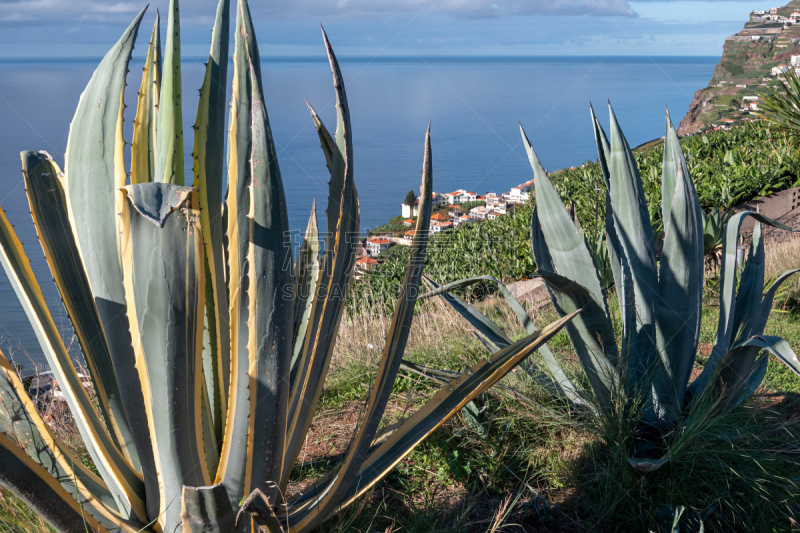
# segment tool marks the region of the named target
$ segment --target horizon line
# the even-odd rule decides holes
[[[401,60],[406,61],[447,60],[533,60],[584,59],[588,61],[595,60],[620,59],[719,59],[722,55],[670,55],[666,54],[658,55],[593,55],[579,54],[545,55],[471,55],[464,54],[451,55],[405,55],[371,56],[367,55],[337,56],[338,61],[346,61],[359,62],[363,61],[378,62],[384,61],[388,62]],[[103,60],[103,56],[43,56],[0,56],[0,62],[49,61],[67,61],[74,62]],[[328,62],[328,58],[324,56],[298,55],[280,55],[268,56],[261,55],[261,62],[288,62],[292,61],[313,62]],[[188,59],[207,61],[208,56],[183,55]],[[139,59],[135,54],[131,59]],[[233,60],[232,56],[229,61]]]

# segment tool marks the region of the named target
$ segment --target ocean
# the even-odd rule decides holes
[[[609,99],[631,146],[663,136],[665,104],[676,124],[686,113],[695,91],[707,85],[719,57],[483,57],[479,58],[340,58],[353,122],[354,173],[360,197],[362,230],[377,226],[400,214],[401,204],[408,190],[419,190],[426,127],[431,122],[434,191],[447,192],[462,188],[482,194],[489,191],[501,193],[533,177],[519,136],[518,121],[523,124],[543,164],[551,170],[578,165],[596,157],[588,105],[592,101],[603,125],[609,123],[606,104]],[[48,59],[0,60],[0,204],[19,234],[48,301],[53,317],[73,355],[80,352],[36,237],[24,191],[19,154],[21,150],[47,150],[62,167],[69,127],[80,95],[99,60],[95,59]],[[334,94],[327,60],[265,59],[262,64],[265,98],[276,145],[293,231],[304,231],[313,199],[317,198],[322,232],[329,176],[304,97],[313,105],[332,132],[335,128]],[[0,274],[0,348],[27,372],[47,366],[30,325],[4,274]],[[205,58],[184,58],[182,75],[187,184],[191,183],[192,134]],[[143,58],[133,58],[126,97],[126,140],[130,141]]]

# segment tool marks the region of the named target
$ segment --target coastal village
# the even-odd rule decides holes
[[[534,179],[512,188],[507,192],[500,195],[494,192],[487,192],[482,195],[463,189],[448,193],[432,192],[432,202],[433,210],[429,230],[430,235],[449,231],[461,225],[474,223],[478,221],[495,219],[513,212],[516,206],[528,200],[533,190]],[[363,243],[356,264],[358,270],[365,271],[381,262],[381,255],[394,246],[410,246],[413,241],[419,205],[419,197],[412,202],[401,204],[401,214],[385,226],[373,229]]]
[[[759,102],[765,89],[776,86],[790,70],[800,76],[800,0],[793,0],[784,6],[753,10],[742,31],[726,38],[722,58],[716,67],[709,86],[696,92],[688,113],[679,124],[678,134],[682,136],[708,131],[725,130],[752,120],[758,120]],[[450,193],[432,192],[433,212],[429,231],[431,235],[451,231],[461,225],[494,219],[511,213],[515,207],[529,199],[534,184],[532,180],[512,188],[506,193],[487,192],[483,195],[462,188]],[[419,198],[401,204],[401,213],[386,224],[372,229],[362,242],[357,264],[357,275],[381,263],[394,246],[411,246],[414,235]]]
[[[688,113],[679,124],[678,134],[683,136],[710,130],[723,130],[758,118],[759,100],[765,89],[776,86],[779,80],[790,70],[800,74],[800,0],[794,0],[785,6],[754,10],[740,32],[726,38],[723,49],[723,55],[714,72],[709,86],[696,92]]]

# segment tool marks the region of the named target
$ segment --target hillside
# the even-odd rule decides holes
[[[791,18],[792,13],[800,11],[800,0],[793,0],[784,6],[777,8],[777,13],[770,15],[770,8],[764,8],[765,14],[761,15],[757,10],[753,12],[741,31],[726,38],[721,59],[715,69],[709,86],[696,92],[687,114],[679,124],[678,135],[687,135],[715,128],[724,128],[752,120],[757,110],[759,93],[766,87],[776,83],[777,79],[773,75],[773,68],[782,65],[791,66],[791,56],[800,54],[800,18]]]

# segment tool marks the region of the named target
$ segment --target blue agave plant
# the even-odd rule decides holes
[[[665,232],[660,258],[638,167],[610,106],[611,127],[610,142],[592,110],[591,114],[600,162],[607,187],[605,237],[621,319],[621,335],[617,337],[609,308],[609,295],[597,262],[580,226],[571,217],[520,125],[521,132],[535,179],[535,206],[531,222],[531,244],[540,276],[544,279],[555,307],[561,317],[582,309],[566,328],[590,388],[584,391],[569,378],[546,345],[538,350],[547,371],[527,362],[527,369],[552,391],[603,416],[622,413],[634,423],[629,462],[640,470],[653,470],[666,462],[667,435],[687,414],[701,406],[719,411],[733,408],[753,393],[763,380],[770,352],[800,376],[798,359],[784,338],[763,335],[776,290],[799,268],[782,273],[764,293],[764,242],[760,231],[763,223],[790,231],[782,224],[753,212],[737,212],[725,224],[721,255],[719,325],[712,352],[701,374],[691,381],[700,335],[704,278],[704,216],[676,133],[667,113],[662,179],[662,214]],[[442,286],[422,297],[441,295],[471,323],[491,352],[509,345],[510,339],[484,315],[447,291],[490,278],[486,276],[462,280]],[[746,216],[757,219],[747,260],[739,278],[735,251],[741,225]],[[501,285],[501,292],[528,331],[536,329],[514,297]]]

